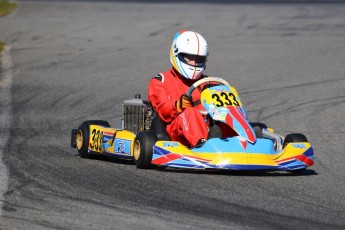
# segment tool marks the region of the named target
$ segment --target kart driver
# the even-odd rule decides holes
[[[208,136],[208,122],[205,115],[199,112],[205,108],[200,104],[192,107],[192,100],[197,101],[200,97],[201,89],[195,89],[192,94],[192,99],[185,94],[191,86],[198,80],[207,77],[203,72],[205,71],[208,54],[208,48],[207,43],[203,36],[198,33],[184,30],[175,34],[170,50],[170,59],[172,66],[168,71],[160,73],[149,81],[148,98],[158,115],[166,123],[166,130],[172,140],[177,141],[187,146],[200,147],[206,140]]]

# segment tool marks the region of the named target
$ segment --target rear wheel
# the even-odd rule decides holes
[[[135,139],[134,146],[133,154],[134,160],[135,163],[138,168],[151,168],[152,166],[151,162],[153,153],[153,147],[157,141],[158,139],[156,135],[153,132],[149,131],[143,131],[138,134]]]
[[[88,158],[89,156],[88,149],[90,133],[90,126],[93,125],[97,125],[106,127],[110,127],[109,123],[107,121],[99,120],[90,120],[83,122],[80,126],[77,131],[76,142],[76,146],[78,151],[81,158]]]

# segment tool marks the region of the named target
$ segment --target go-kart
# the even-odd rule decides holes
[[[202,87],[200,101],[192,103],[201,104],[205,110],[200,112],[210,120],[210,125],[215,125],[221,123],[231,128],[235,134],[231,136],[219,136],[210,138],[201,146],[195,147],[185,146],[178,142],[170,140],[169,136],[166,132],[164,123],[159,118],[148,101],[143,100],[139,97],[124,101],[123,108],[122,128],[111,128],[107,121],[97,120],[91,120],[83,122],[78,129],[72,129],[71,146],[77,149],[82,158],[88,158],[92,153],[133,160],[138,168],[152,168],[157,165],[160,169],[168,167],[190,169],[214,169],[237,170],[280,170],[294,172],[299,172],[314,164],[313,149],[304,134],[294,133],[285,136],[279,135],[262,123],[254,123],[248,122],[246,113],[242,105],[240,98],[237,93],[223,78],[208,77],[200,80],[193,84],[188,91],[186,95],[191,96],[194,89]]]

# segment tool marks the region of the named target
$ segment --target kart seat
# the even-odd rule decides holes
[[[171,140],[167,132],[166,131],[166,125],[162,119],[156,114],[153,118],[151,122],[150,131],[156,134],[158,140],[165,140],[169,141]]]

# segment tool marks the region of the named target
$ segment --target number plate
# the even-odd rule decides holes
[[[212,97],[212,101],[215,106],[218,107],[236,106],[238,106],[240,105],[236,97],[233,93],[229,92],[224,92],[225,91],[221,92],[214,92],[211,97]]]
[[[103,136],[103,131],[99,129],[94,128],[90,130],[89,148],[91,150],[97,152],[102,152]]]
[[[210,106],[211,105],[213,105],[219,108],[231,106],[237,106],[235,107],[241,106],[241,104],[239,98],[232,92],[228,86],[218,85],[206,89],[202,92],[201,97],[201,101],[204,107],[206,108]]]

